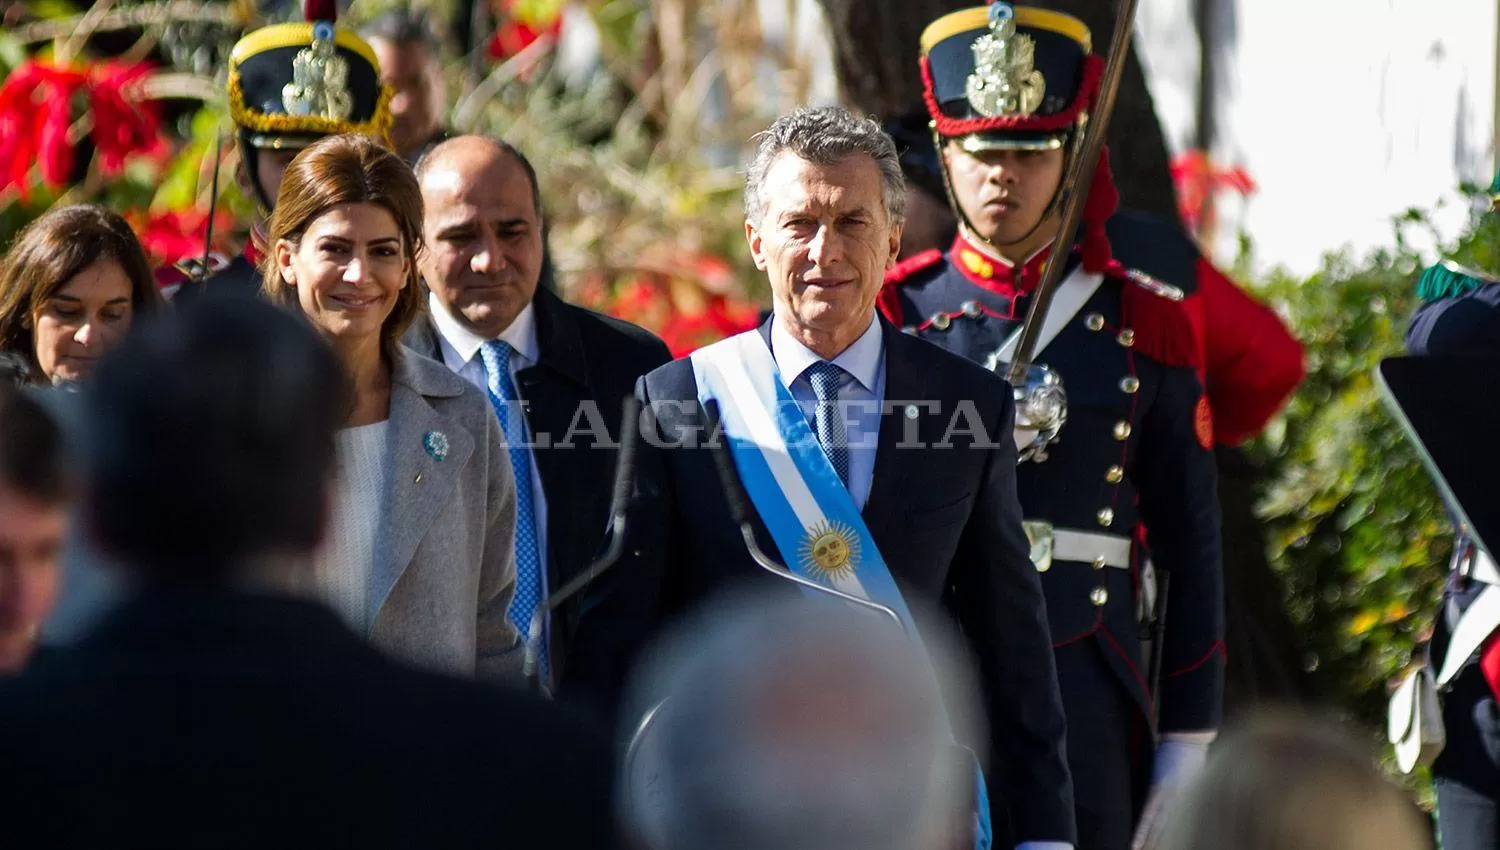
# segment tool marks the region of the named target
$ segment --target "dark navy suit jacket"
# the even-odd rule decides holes
[[[1064,724],[1041,587],[1031,562],[1016,493],[1017,455],[1011,434],[1015,406],[1009,385],[993,373],[926,342],[904,335],[883,319],[886,415],[882,418],[872,485],[862,517],[904,596],[915,604],[943,608],[959,623],[977,663],[991,740],[987,769],[999,848],[1009,841],[1073,839],[1072,785],[1064,756]],[[703,445],[704,424],[690,361],[678,360],[647,374],[637,389],[649,412],[644,427],[657,446],[643,446],[639,536],[662,544],[654,573],[633,577],[630,594],[598,603],[601,616],[613,606],[654,606],[666,619],[724,586],[746,582],[779,583],[753,563],[731,518],[711,453]],[[986,445],[961,432],[946,437],[960,403],[967,403],[991,441]],[[775,543],[757,518],[757,539],[776,558]],[[907,416],[906,404],[917,404],[917,418]],[[956,421],[960,430],[972,422],[961,415]],[[769,322],[759,331],[769,344]],[[1007,815],[1013,835],[1005,836]]]

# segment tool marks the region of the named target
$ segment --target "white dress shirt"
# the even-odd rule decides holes
[[[860,337],[831,361],[846,372],[839,389],[840,413],[843,418],[849,452],[849,472],[848,489],[857,508],[862,510],[869,496],[875,464],[885,385],[884,341],[881,323],[872,315],[869,325]],[[772,318],[771,337],[772,353],[782,378],[816,435],[815,419],[817,399],[805,370],[823,359],[790,335],[778,314]]]
[[[429,294],[429,312],[438,336],[443,362],[455,374],[479,388],[488,396],[488,384],[483,360],[478,351],[487,340],[456,321],[436,296]],[[518,370],[537,365],[540,356],[533,305],[529,303],[497,338],[510,345],[514,351],[509,361],[510,378],[514,384]],[[542,600],[548,595],[547,500],[533,452],[531,467],[533,519],[538,549],[538,561],[542,569],[541,582]],[[528,424],[526,428],[528,443],[534,438]],[[524,634],[526,624],[519,624]]]

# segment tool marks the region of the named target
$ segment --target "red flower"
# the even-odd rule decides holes
[[[166,148],[155,103],[134,99],[129,90],[151,71],[149,66],[105,62],[85,70],[62,68],[27,60],[0,85],[0,162],[7,163],[0,189],[16,187],[25,198],[29,190],[27,175],[35,162],[45,187],[60,189],[74,173],[75,149],[67,135],[73,120],[72,100],[79,91],[85,91],[88,101],[86,109],[93,119],[92,137],[104,175],[118,174],[131,154],[163,152]]]
[[[756,327],[758,317],[754,306],[741,302],[733,302],[723,297],[716,296],[710,302],[707,310],[696,315],[674,314],[662,329],[661,336],[675,358],[680,358],[703,346]]]
[[[208,215],[205,210],[191,209],[183,212],[172,211],[152,215],[143,228],[137,228],[144,247],[154,267],[167,266],[189,258],[203,256],[207,234]],[[235,223],[233,215],[220,208],[215,217],[215,242],[222,242],[222,238],[230,233]]]
[[[525,14],[526,10],[518,8],[521,4],[514,0],[502,0],[502,8],[498,13],[498,19],[504,22],[493,35],[487,47],[488,54],[491,58],[502,61],[516,55],[539,39],[544,33],[555,37],[561,30],[561,15],[554,15],[545,20],[534,20]]]
[[[0,190],[12,187],[19,189],[23,198],[29,197],[26,176],[34,162],[38,164],[44,184],[59,189],[71,174],[73,165],[73,150],[66,137],[70,121],[72,95],[87,81],[84,73],[29,61],[16,68],[0,87],[0,161],[8,164]]]
[[[126,159],[133,154],[159,154],[168,147],[161,132],[158,104],[154,101],[131,98],[129,89],[139,83],[152,69],[146,64],[124,65],[113,61],[96,66],[91,76],[90,91],[94,122],[92,137],[99,155],[102,172],[108,176],[118,174],[124,167]]]
[[[1245,197],[1257,191],[1257,185],[1244,168],[1240,167],[1225,169],[1218,166],[1201,150],[1190,150],[1174,158],[1171,163],[1171,175],[1177,190],[1180,214],[1187,225],[1195,231],[1204,207],[1209,198],[1226,188]]]

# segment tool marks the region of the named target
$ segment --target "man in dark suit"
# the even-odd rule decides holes
[[[747,239],[758,266],[769,274],[775,311],[750,342],[768,347],[783,387],[796,401],[829,461],[856,508],[904,599],[943,607],[959,621],[977,663],[991,732],[989,787],[998,828],[995,846],[1070,847],[1074,832],[1071,782],[1063,754],[1064,726],[1044,604],[1017,503],[1012,389],[983,368],[897,331],[877,315],[874,302],[899,245],[903,213],[903,184],[894,144],[874,123],[854,118],[841,109],[817,109],[782,116],[763,136],[746,184]],[[694,363],[684,359],[648,374],[638,391],[656,419],[644,430],[653,449],[642,454],[644,484],[669,514],[662,529],[641,522],[640,531],[666,540],[667,552],[655,574],[636,579],[655,586],[669,616],[723,586],[742,580],[774,581],[753,564],[727,506],[710,451],[701,450],[704,424]],[[773,545],[764,504],[756,500],[758,540],[785,561],[811,556],[830,578],[842,567],[823,563],[819,551],[795,552]],[[594,606],[602,618],[623,606],[603,598]],[[643,605],[654,593],[638,589],[629,604]]]
[[[645,330],[563,302],[556,294],[538,284],[543,263],[543,225],[538,185],[532,166],[520,152],[502,141],[465,135],[441,143],[424,156],[417,169],[425,204],[423,276],[430,291],[429,315],[418,320],[406,338],[407,346],[438,360],[488,393],[506,434],[517,483],[517,594],[510,613],[523,635],[538,604],[589,566],[604,539],[622,404],[640,376],[671,359],[665,344]],[[564,698],[588,702],[608,717],[623,681],[622,629],[640,632],[646,621],[579,633],[584,595],[580,594],[549,622],[545,663]],[[606,584],[635,569],[630,562],[648,555],[632,549],[614,570],[597,580]]]
[[[334,433],[344,419],[345,378],[331,351],[303,322],[267,304],[235,299],[209,299],[140,329],[98,372],[84,402],[83,522],[87,533],[130,578],[133,592],[90,636],[35,663],[21,676],[0,685],[0,785],[6,846],[92,847],[449,846],[490,845],[588,847],[609,845],[610,755],[607,745],[552,706],[526,695],[407,668],[383,656],[346,628],[332,611],[293,592],[309,584],[312,553],[323,535],[335,459]]]

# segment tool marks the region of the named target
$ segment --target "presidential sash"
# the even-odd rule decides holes
[[[791,571],[802,577],[883,606],[896,613],[911,638],[921,643],[913,618],[858,509],[783,380],[768,346],[754,329],[700,349],[690,355],[700,402],[716,399],[726,440],[744,488]],[[975,848],[988,850],[993,840],[986,786],[975,759],[977,818]]]

